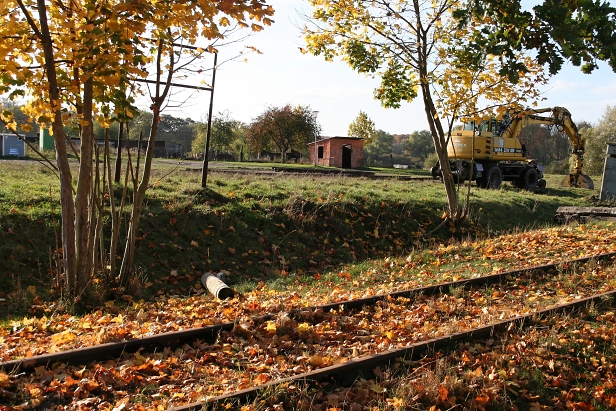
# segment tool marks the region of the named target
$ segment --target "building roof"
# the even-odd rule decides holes
[[[322,142],[326,140],[340,139],[351,140],[364,140],[364,138],[359,137],[339,136],[334,136],[330,137],[324,136],[325,137],[321,137],[317,142]],[[308,144],[310,145],[315,143],[313,142],[312,142]]]

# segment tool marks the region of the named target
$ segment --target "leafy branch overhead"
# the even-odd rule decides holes
[[[459,26],[473,26],[472,40],[463,51],[466,58],[476,66],[480,63],[480,59],[486,54],[502,55],[507,64],[503,66],[504,73],[508,74],[513,82],[517,71],[526,69],[525,63],[518,58],[521,51],[535,51],[538,64],[548,65],[550,74],[557,74],[567,60],[587,74],[598,68],[599,61],[605,61],[616,72],[616,9],[608,2],[599,0],[577,1],[545,1],[529,10],[524,10],[520,0],[472,0],[467,4],[463,4],[453,13],[459,22]],[[472,24],[474,17],[483,22],[479,27]]]

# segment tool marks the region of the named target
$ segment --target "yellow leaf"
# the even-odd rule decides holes
[[[68,331],[62,331],[64,332],[54,334],[51,338],[52,342],[58,344],[63,344],[71,342],[75,340],[76,340],[76,335],[70,331],[66,330]]]
[[[319,366],[323,366],[324,364],[324,360],[322,356],[318,355],[314,354],[316,355],[312,355],[309,359],[309,363],[312,365]]]
[[[298,331],[301,332],[307,332],[311,330],[311,325],[307,323],[302,323],[298,325]]]
[[[266,330],[269,332],[276,332],[277,328],[275,322],[271,321],[268,321],[267,323]]]
[[[373,392],[378,393],[382,393],[386,391],[386,389],[375,383],[373,383],[370,388]]]
[[[133,361],[135,365],[141,365],[147,362],[147,359],[141,355],[139,351],[138,351],[134,354],[135,360],[133,360]]]

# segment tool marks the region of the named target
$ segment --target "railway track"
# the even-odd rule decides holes
[[[525,328],[533,326],[539,318],[568,313],[581,308],[611,300],[616,296],[616,290],[599,294],[568,303],[545,309],[518,317],[435,338],[355,359],[351,359],[343,364],[339,364],[304,373],[264,384],[180,406],[169,408],[169,411],[198,411],[219,404],[247,401],[254,398],[268,389],[277,385],[309,381],[316,382],[334,378],[341,385],[349,385],[356,381],[359,377],[374,378],[373,370],[378,367],[387,367],[399,358],[409,361],[415,361],[432,352],[449,350],[460,342],[481,339],[488,339],[498,333],[515,328]]]
[[[94,392],[102,402],[116,400],[114,392],[126,393],[143,385],[158,384],[157,395],[169,398],[164,404],[177,410],[202,409],[205,400],[191,401],[195,397],[188,391],[198,387],[207,387],[207,392],[198,393],[198,397],[209,397],[208,402],[226,401],[231,398],[247,398],[269,386],[293,379],[310,379],[337,378],[341,375],[357,375],[399,357],[412,358],[431,350],[440,350],[454,342],[478,335],[486,335],[517,324],[528,324],[535,316],[570,310],[614,296],[611,287],[589,275],[567,275],[559,272],[559,266],[573,268],[595,260],[613,260],[616,252],[559,263],[527,268],[355,300],[346,301],[282,313],[270,314],[228,323],[67,351],[0,363],[0,368],[10,379],[0,385],[0,406],[8,400],[21,398],[15,387],[27,380],[30,385],[39,384],[43,389],[59,378],[64,378],[63,385],[85,399]],[[41,399],[61,407],[69,392],[58,389],[44,391],[53,394]],[[554,281],[564,282],[562,295],[554,291]]]

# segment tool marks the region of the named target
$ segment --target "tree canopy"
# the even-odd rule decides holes
[[[349,125],[348,130],[348,136],[353,137],[358,137],[364,139],[364,144],[366,147],[370,145],[374,139],[376,132],[375,125],[374,121],[370,119],[366,113],[360,110],[358,115],[353,122]]]
[[[368,154],[379,156],[388,155],[392,154],[394,143],[394,137],[393,135],[382,130],[377,130],[371,144],[366,147],[365,150]]]
[[[317,122],[315,113],[306,106],[292,106],[288,104],[280,108],[274,107],[270,107],[251,122],[246,131],[246,141],[252,152],[258,152],[262,150],[266,150],[277,149],[281,154],[284,162],[286,153],[290,150],[295,150],[306,153],[308,144],[320,135],[320,127]]]
[[[472,27],[473,33],[465,49],[459,51],[469,63],[477,66],[485,55],[490,54],[503,57],[502,73],[508,75],[512,81],[517,81],[517,72],[527,69],[525,62],[519,59],[520,52],[531,49],[536,55],[536,59],[539,64],[548,66],[551,74],[558,73],[566,60],[579,67],[585,73],[589,73],[598,67],[598,61],[606,61],[616,72],[616,8],[604,0],[567,1],[558,1],[546,0],[528,10],[523,9],[521,0],[471,0],[467,3],[461,3],[454,15],[459,21],[459,26]],[[478,20],[482,25],[473,24]]]
[[[210,146],[211,150],[216,151],[226,151],[232,149],[234,143],[242,132],[243,124],[239,121],[231,118],[230,112],[226,111],[218,114],[212,118],[212,128]],[[193,153],[200,153],[204,151],[205,143],[207,132],[207,123],[200,123],[196,129],[196,136],[192,143],[192,149]]]
[[[588,172],[594,174],[602,174],[604,169],[607,144],[609,142],[616,142],[616,106],[607,106],[604,113],[597,123],[592,127],[582,127],[579,132],[586,138],[585,149],[585,167]]]
[[[427,130],[423,130],[419,131],[414,131],[404,143],[403,148],[404,151],[408,152],[409,155],[413,157],[417,157],[423,160],[430,154],[434,153],[434,144],[433,144],[430,132]]]

